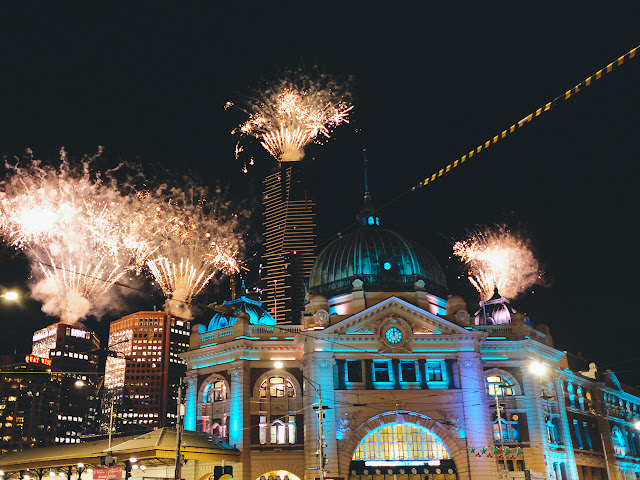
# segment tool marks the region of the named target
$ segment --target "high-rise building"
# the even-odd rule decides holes
[[[274,317],[278,323],[300,323],[301,313],[304,307],[305,285],[315,258],[315,203],[309,198],[309,194],[304,178],[303,164],[294,164],[287,166],[281,166],[277,171],[266,176],[263,182],[264,186],[263,206],[264,204],[265,246],[262,268],[262,297],[265,307]]]
[[[97,433],[98,425],[98,410],[99,406],[97,394],[98,359],[99,339],[94,332],[78,326],[72,326],[60,322],[35,332],[33,338],[32,355],[51,360],[52,375],[58,378],[60,385],[60,406],[57,412],[57,434],[55,439],[57,443],[80,443],[80,437]]]
[[[177,387],[186,370],[185,362],[177,355],[189,349],[189,322],[173,317],[168,312],[142,311],[124,317],[111,323],[109,335],[109,349],[116,355],[107,357],[105,369],[105,397],[103,401],[103,426],[109,424],[112,401],[116,429],[131,429],[136,426],[149,427],[159,427],[175,424],[177,397]]]
[[[39,447],[53,444],[56,436],[57,426],[57,414],[59,409],[60,395],[60,383],[55,375],[51,374],[51,360],[33,355],[12,355],[0,357],[0,452],[17,451],[27,448]]]

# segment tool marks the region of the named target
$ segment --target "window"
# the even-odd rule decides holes
[[[486,380],[487,384],[488,390],[489,395],[494,396],[511,396],[515,394],[511,385],[513,384],[501,376],[494,375],[492,376],[488,376]]]
[[[579,449],[583,449],[583,444],[582,442],[580,430],[578,420],[574,419],[573,418],[574,431],[577,443]]]
[[[435,381],[443,381],[442,370],[442,361],[427,361],[426,365],[428,381],[430,382]]]
[[[545,423],[547,430],[548,439],[551,444],[556,445],[558,444],[558,435],[556,423],[553,418],[547,417]]]
[[[362,364],[361,360],[346,360],[346,382],[362,382]]]
[[[375,360],[373,363],[373,382],[390,382],[389,367],[389,361],[385,360],[383,361],[379,361]]]
[[[271,377],[264,380],[261,385],[259,394],[261,398],[271,397],[282,398],[287,397],[291,398],[295,397],[295,390],[292,383],[287,379],[283,377]]]
[[[416,365],[415,361],[412,360],[408,361],[400,361],[400,365],[401,381],[406,382],[416,382],[417,380],[416,369]]]
[[[209,403],[218,402],[226,399],[226,389],[223,381],[216,381],[206,386],[203,401],[205,403]]]
[[[578,385],[576,392],[578,396],[578,400],[580,408],[584,410],[585,406],[584,407],[584,402],[583,391],[581,387],[579,386]]]
[[[371,432],[360,442],[353,455],[352,460],[381,460],[385,461],[412,460],[426,460],[447,459],[451,458],[443,443],[434,435],[422,427],[408,423],[387,425]]]
[[[270,443],[273,444],[296,444],[296,426],[295,415],[287,415],[283,417],[277,416],[273,416],[270,428]],[[260,442],[264,444],[266,441],[266,427],[264,430],[264,435],[262,429],[263,421],[267,417],[261,416],[261,423]]]
[[[498,422],[497,415],[494,414],[493,426],[494,434],[494,438],[496,442],[500,442],[500,430],[502,430],[503,442],[520,442],[519,424],[516,416],[516,419],[511,418],[511,421],[509,418],[501,417],[500,425]]]

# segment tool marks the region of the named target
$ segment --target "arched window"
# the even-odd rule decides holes
[[[584,400],[583,391],[581,387],[579,385],[576,390],[576,392],[578,396],[578,400],[580,408],[584,410]]]
[[[590,391],[586,391],[585,395],[588,407],[592,407],[592,397]]]
[[[278,397],[285,398],[283,397],[294,398],[295,396],[295,390],[293,384],[287,379],[283,377],[274,377],[276,376],[265,379],[260,386],[259,394],[261,398],[272,397]]]
[[[388,461],[411,460],[427,460],[450,459],[450,454],[442,442],[433,434],[426,429],[414,424],[404,423],[384,426],[371,432],[361,440],[353,455],[352,460],[371,460]]]
[[[269,427],[269,444],[295,444],[297,435],[296,422],[296,415],[287,415],[276,419],[269,425],[266,416],[260,416],[259,435],[260,444],[267,444],[267,427]]]
[[[512,383],[508,380],[501,376],[495,375],[491,375],[486,378],[486,381],[489,395],[494,396],[511,396],[515,394],[512,387]]]
[[[203,398],[203,403],[209,403],[218,402],[226,399],[226,389],[223,381],[219,380],[208,384],[205,388]]]

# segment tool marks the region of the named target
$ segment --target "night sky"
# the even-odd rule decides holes
[[[227,100],[237,100],[289,68],[314,69],[350,78],[355,107],[350,125],[340,126],[329,141],[305,150],[313,175],[310,187],[318,204],[319,241],[326,242],[353,223],[363,198],[362,147],[367,148],[371,192],[384,224],[423,244],[444,267],[451,293],[464,294],[470,306],[478,299],[457,261],[450,259],[452,243],[479,225],[504,224],[527,233],[545,270],[544,283],[513,302],[516,308],[550,327],[556,345],[616,371],[624,382],[640,385],[638,343],[640,320],[636,304],[639,265],[637,244],[638,152],[640,57],[426,188],[401,196],[420,180],[470,151],[639,44],[638,11],[612,2],[391,2],[384,8],[346,2],[312,3],[239,2],[237,7],[220,7],[218,2],[105,2],[101,7],[88,3],[63,8],[49,1],[0,8],[0,154],[14,156],[30,146],[38,158],[54,160],[61,145],[75,158],[105,145],[105,158],[115,163],[122,159],[190,174],[208,183],[219,179],[229,184],[232,199],[258,196],[261,178],[275,163],[255,141],[249,149],[257,163],[245,176],[233,154],[237,138],[229,133],[243,118],[238,111],[222,109]],[[18,305],[0,304],[1,353],[27,350],[32,332],[50,323],[36,302],[25,299]],[[0,252],[0,287],[25,289],[29,267],[21,256],[4,247]],[[133,299],[124,313],[163,304],[158,293]],[[199,301],[225,300],[225,288],[210,288]],[[108,320],[89,319],[88,324],[104,333]]]

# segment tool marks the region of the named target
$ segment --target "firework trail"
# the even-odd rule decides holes
[[[473,234],[466,240],[456,242],[453,247],[453,253],[465,262],[470,281],[480,293],[483,299],[491,298],[495,287],[504,297],[512,299],[540,281],[542,275],[539,263],[532,252],[530,242],[527,238],[511,231],[505,227],[484,228],[486,229]]]
[[[9,175],[0,184],[0,231],[9,244],[24,251],[31,260],[37,263],[37,267],[32,269],[32,295],[43,303],[42,309],[45,313],[59,317],[63,322],[72,323],[88,314],[98,306],[98,301],[125,272],[128,264],[127,255],[119,234],[118,222],[126,213],[122,208],[122,198],[114,185],[90,173],[89,166],[96,156],[86,157],[81,164],[73,166],[66,158],[66,153],[62,148],[60,168],[42,165],[28,154],[24,165],[5,163]]]
[[[223,201],[219,187],[214,197],[210,196],[206,188],[193,186],[188,189],[170,188],[163,185],[146,197],[145,202],[152,205],[153,215],[144,215],[148,231],[140,237],[140,241],[145,241],[144,255],[138,258],[153,276],[167,298],[165,309],[182,318],[191,318],[192,314],[189,304],[213,278],[220,275],[239,271],[237,255],[242,245],[242,229],[241,222],[247,212],[234,213],[229,202]]]
[[[349,123],[349,114],[353,107],[349,102],[350,96],[345,86],[338,83],[326,74],[317,75],[316,78],[298,71],[288,71],[283,79],[269,86],[256,97],[247,101],[243,110],[250,118],[231,132],[246,136],[252,136],[258,139],[263,147],[280,162],[298,161],[304,157],[303,147],[320,137],[329,138],[333,128],[342,123]],[[226,103],[225,109],[233,105],[232,101]],[[239,152],[236,147],[236,159]]]

